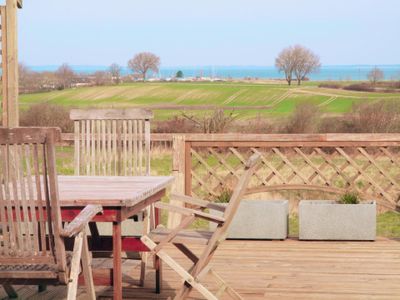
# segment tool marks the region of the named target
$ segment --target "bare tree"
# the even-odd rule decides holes
[[[68,64],[64,63],[59,67],[55,73],[58,81],[59,87],[63,89],[71,87],[73,80],[75,77],[76,76],[74,72],[70,66]]]
[[[104,71],[97,71],[93,74],[94,84],[97,86],[102,86],[107,84],[111,82],[110,74]]]
[[[182,116],[193,123],[195,127],[199,128],[203,133],[223,133],[227,128],[231,124],[232,124],[237,117],[233,109],[229,114],[225,114],[222,109],[217,109],[212,114],[208,114],[201,116],[196,116],[188,115],[182,111]]]
[[[134,72],[141,74],[143,81],[145,81],[148,71],[152,71],[156,73],[159,71],[160,62],[160,58],[154,54],[149,52],[141,52],[143,53],[136,54],[128,63],[128,67]]]
[[[19,77],[19,91],[21,94],[25,93],[34,92],[38,90],[40,85],[40,81],[38,79],[38,74],[34,72],[28,67],[23,63],[19,63],[18,69]]]
[[[114,63],[109,67],[109,71],[112,77],[112,81],[116,84],[118,85],[121,81],[121,75],[122,67],[116,63]]]
[[[300,45],[293,46],[293,54],[295,62],[294,71],[298,84],[299,86],[306,77],[308,75],[319,70],[320,66],[321,66],[319,57],[310,50]]]
[[[286,80],[288,83],[288,85],[291,85],[293,73],[295,65],[295,60],[293,54],[293,47],[290,46],[282,50],[279,54],[275,61],[275,65],[277,69],[281,72],[284,72]]]
[[[23,84],[24,80],[25,82],[27,78],[31,72],[31,70],[23,63],[19,63],[18,68],[18,72],[19,76],[20,84]]]
[[[295,75],[299,86],[301,83],[301,81],[305,79],[307,75],[316,71],[320,68],[321,64],[320,63],[319,57],[310,50],[300,45],[296,45],[285,48],[281,51],[275,61],[275,65],[280,72],[284,72],[286,80],[290,86],[293,79],[293,75]]]
[[[380,69],[376,67],[375,67],[368,73],[367,77],[371,82],[371,83],[375,85],[377,82],[383,79],[384,79],[384,72]]]
[[[40,90],[42,90],[49,91],[54,89],[57,87],[58,81],[56,74],[54,72],[44,71],[46,72],[41,72],[39,78],[40,76]]]

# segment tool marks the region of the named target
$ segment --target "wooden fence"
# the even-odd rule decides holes
[[[400,134],[314,134],[284,135],[234,134],[151,134],[152,148],[159,147],[172,151],[173,159],[173,173],[175,177],[174,191],[212,200],[219,196],[224,189],[231,189],[242,173],[246,159],[254,153],[261,153],[262,161],[251,182],[249,193],[300,191],[312,191],[331,194],[342,194],[348,191],[356,191],[364,199],[375,199],[380,207],[391,210],[399,210],[400,184]],[[73,134],[63,134],[63,145],[73,145]],[[169,226],[179,223],[179,215],[174,215],[170,220]]]
[[[217,197],[223,190],[232,188],[243,171],[246,159],[254,153],[261,153],[262,161],[250,184],[249,193],[254,193],[284,191],[315,191],[333,194],[342,194],[348,191],[357,191],[362,199],[374,199],[382,207],[392,210],[399,210],[400,184],[400,134],[365,134],[265,135],[243,134],[193,134],[173,136],[173,172],[176,179],[174,188],[175,192],[211,199]],[[174,215],[169,221],[169,227],[179,223],[179,215]]]
[[[154,133],[152,134],[151,135],[151,148],[154,149],[172,150],[172,146],[173,138],[174,134],[166,133]],[[74,134],[72,133],[63,133],[62,136],[62,145],[66,146],[75,144],[74,143]]]

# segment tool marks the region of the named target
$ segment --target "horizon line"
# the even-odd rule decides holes
[[[272,68],[276,67],[273,65],[166,65],[164,66],[160,66],[160,68],[188,68],[211,67],[241,67],[241,68],[245,67]],[[100,64],[71,64],[66,62],[58,64],[27,64],[23,62],[26,66],[31,67],[56,67],[60,66],[65,63],[73,67],[109,67],[112,63],[106,65]],[[321,65],[321,68],[328,67],[363,67],[386,66],[400,66],[400,63],[394,63],[392,64],[331,64]],[[126,67],[125,65],[121,65],[122,67]]]

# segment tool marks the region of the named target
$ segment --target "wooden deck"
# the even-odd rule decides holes
[[[400,240],[381,239],[376,242],[303,242],[292,239],[285,241],[226,241],[219,249],[212,263],[215,269],[246,299],[380,299],[400,299]],[[140,269],[138,261],[125,261],[124,266],[124,299],[166,299],[174,295],[174,291],[179,285],[179,277],[167,267],[164,268],[164,292],[160,295],[153,294],[154,272],[150,271],[144,289],[135,287]],[[23,287],[19,289],[21,299],[62,299],[66,294],[65,287],[49,288],[47,292],[37,294],[35,287]],[[111,290],[106,288],[97,288],[98,299],[111,299]],[[96,260],[96,264],[108,264],[112,262],[108,260]],[[81,289],[79,299],[85,299],[84,293]],[[170,248],[172,256],[176,256],[178,252]],[[195,294],[190,299],[202,299]],[[0,297],[4,297],[4,291],[0,290]]]

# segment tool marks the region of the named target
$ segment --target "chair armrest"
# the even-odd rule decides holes
[[[174,212],[180,213],[180,214],[189,216],[192,215],[196,217],[200,218],[216,223],[223,223],[225,222],[225,218],[217,216],[212,215],[204,212],[184,207],[181,207],[169,204],[158,202],[153,205],[157,208],[162,209],[163,209]]]
[[[172,199],[187,203],[193,205],[198,206],[203,208],[207,208],[215,210],[222,212],[225,212],[226,207],[218,204],[206,201],[188,196],[185,195],[171,194],[170,197]]]
[[[73,237],[75,236],[85,228],[88,224],[97,214],[102,212],[103,210],[102,206],[98,205],[87,205],[74,219],[74,220],[67,225],[62,231],[60,236],[67,237]]]

